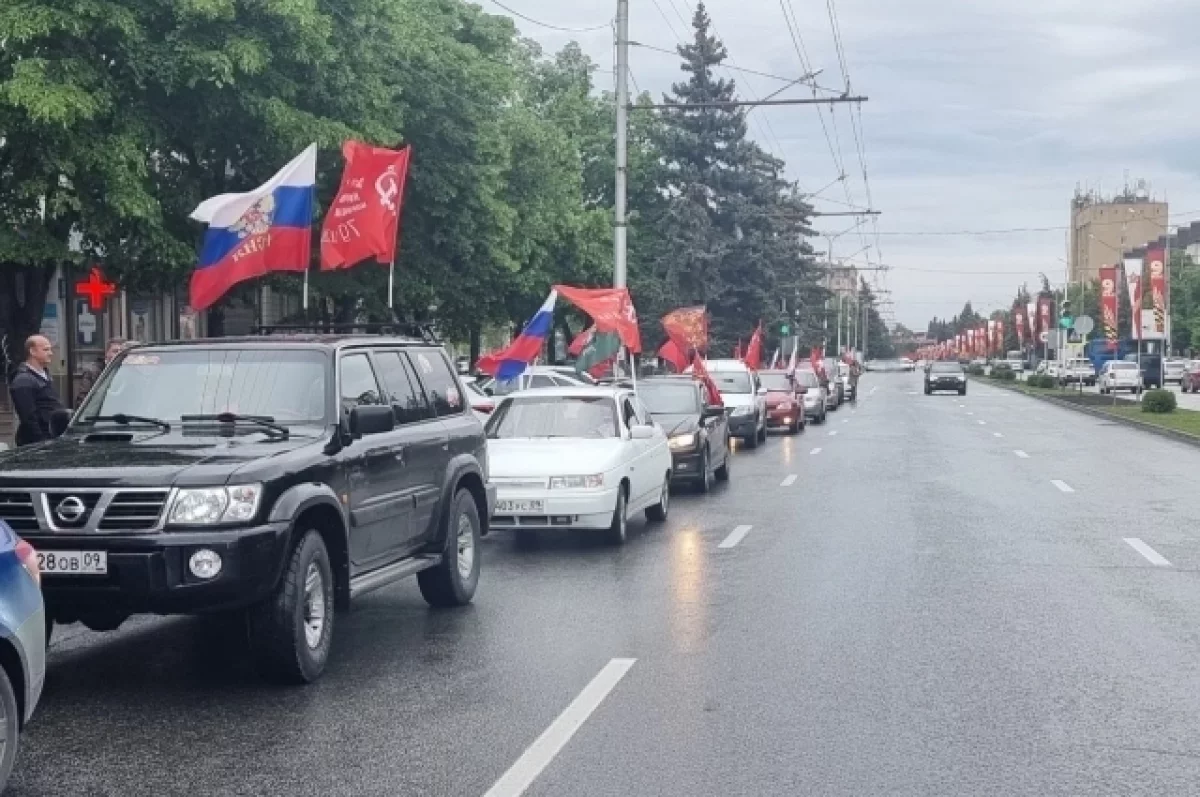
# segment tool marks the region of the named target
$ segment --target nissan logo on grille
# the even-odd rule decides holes
[[[83,518],[87,510],[86,506],[82,500],[75,496],[69,496],[58,503],[54,510],[56,517],[65,523],[74,524]]]

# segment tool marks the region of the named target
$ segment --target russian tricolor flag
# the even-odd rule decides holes
[[[551,291],[550,295],[517,338],[504,349],[481,357],[477,364],[478,369],[494,376],[498,382],[505,382],[519,377],[532,362],[541,354],[543,346],[553,329],[553,313],[557,298],[557,291]]]
[[[206,309],[215,303],[237,283],[275,271],[306,272],[311,259],[311,230],[315,192],[317,144],[313,143],[263,185],[249,192],[224,194],[205,200],[191,213],[191,218],[209,225],[190,287],[190,304],[197,309]]]

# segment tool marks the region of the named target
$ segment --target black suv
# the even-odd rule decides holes
[[[652,417],[666,432],[672,457],[672,481],[692,481],[702,493],[712,490],[714,480],[727,481],[730,475],[730,434],[727,414],[724,406],[707,406],[704,386],[691,376],[668,376],[649,377],[639,380],[638,397],[649,410]]]
[[[113,630],[132,614],[220,613],[246,625],[256,662],[265,675],[293,683],[310,682],[321,674],[330,650],[335,612],[358,595],[415,574],[424,598],[433,606],[459,606],[471,601],[479,578],[478,539],[487,532],[496,492],[488,483],[484,429],[467,408],[462,387],[443,349],[431,342],[374,336],[293,335],[178,342],[131,348],[109,366],[59,439],[0,454],[0,517],[37,548],[48,615],[58,622],[81,622],[93,630]]]

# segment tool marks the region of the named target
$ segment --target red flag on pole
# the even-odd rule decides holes
[[[568,353],[572,356],[578,358],[594,337],[595,331],[595,327],[588,327],[577,335],[568,347]]]
[[[707,404],[714,406],[723,406],[724,403],[717,386],[707,371],[703,360],[697,353],[693,353],[692,366],[694,376],[704,384],[707,395]]]
[[[761,369],[762,361],[762,324],[760,322],[753,334],[750,342],[747,348],[743,361],[748,368],[756,371]]]
[[[591,289],[559,285],[554,287],[561,297],[572,303],[592,318],[595,329],[599,332],[616,332],[627,349],[634,353],[641,353],[641,342],[636,313],[627,288],[613,288]]]
[[[675,344],[678,349],[686,353],[694,351],[706,351],[708,344],[708,318],[704,306],[678,308],[663,316],[661,322],[667,335]]]
[[[343,143],[343,153],[346,163],[338,193],[323,221],[321,243],[321,270],[348,268],[372,257],[381,264],[395,263],[398,223],[411,152],[411,147],[395,150],[378,148],[353,140]]]
[[[662,345],[658,351],[658,356],[670,363],[674,366],[677,372],[682,373],[686,369],[688,362],[687,356],[678,346],[674,340],[669,340]]]

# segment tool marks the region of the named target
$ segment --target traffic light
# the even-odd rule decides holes
[[[791,334],[791,329],[788,323],[786,321],[781,324],[780,331],[781,336],[787,336]]]
[[[1059,326],[1064,329],[1070,329],[1073,327],[1074,319],[1071,313],[1071,303],[1069,299],[1063,299],[1060,305],[1060,317]]]

